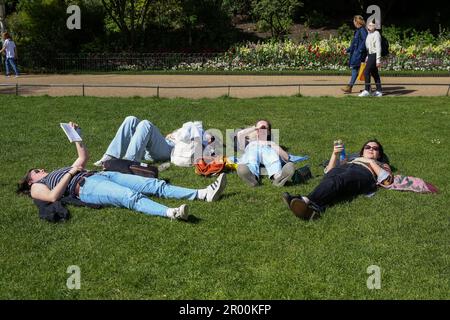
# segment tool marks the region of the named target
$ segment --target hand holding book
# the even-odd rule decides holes
[[[60,123],[60,125],[63,130],[68,138],[70,142],[80,142],[82,141],[80,128],[79,128],[78,124],[77,124],[73,122],[68,122],[70,123]]]

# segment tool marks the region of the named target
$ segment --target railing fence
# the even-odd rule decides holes
[[[83,83],[79,84],[28,84],[16,83],[14,84],[0,84],[0,88],[14,88],[16,97],[20,95],[20,88],[34,87],[53,88],[80,88],[81,94],[82,96],[86,96],[85,88],[117,88],[150,89],[153,91],[156,89],[156,97],[159,98],[160,96],[161,89],[167,89],[171,90],[182,89],[215,89],[220,88],[227,89],[227,96],[231,97],[231,88],[257,88],[280,87],[298,87],[298,94],[301,94],[301,87],[320,87],[343,86],[347,85],[347,83],[334,83],[330,84],[310,83],[282,84],[259,84],[241,85],[237,84],[233,85],[228,84],[226,85],[191,86],[178,86],[156,85],[136,85],[114,84],[87,84]],[[450,90],[450,83],[382,83],[383,87],[396,86],[441,86],[448,87],[446,94],[446,96],[449,96]],[[372,86],[376,84],[371,83]]]

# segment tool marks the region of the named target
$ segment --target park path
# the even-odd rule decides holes
[[[244,98],[267,96],[291,96],[299,93],[305,96],[344,96],[340,88],[349,81],[349,76],[320,76],[256,75],[133,75],[111,74],[79,74],[75,75],[23,75],[18,78],[4,78],[0,81],[0,85],[8,84],[12,87],[0,87],[0,93],[8,93],[15,94],[17,82],[19,94],[25,96],[46,94],[52,96],[83,95],[82,84],[85,84],[84,93],[88,96],[116,97],[143,96],[157,96],[171,98],[177,97],[194,98],[213,98],[229,94],[233,97]],[[386,96],[440,96],[449,94],[450,84],[450,77],[382,77],[383,91]],[[90,85],[160,86],[159,91],[155,88],[111,88],[99,88],[87,87]],[[266,87],[246,88],[226,87],[236,85],[288,85],[294,85],[290,87]],[[171,87],[202,86],[225,86],[225,88],[162,88],[166,86]],[[363,88],[362,82],[358,82],[351,95],[356,96]],[[76,87],[46,87],[37,85],[76,85]],[[418,86],[422,84],[430,84],[426,86]],[[340,84],[337,86],[328,86],[333,84]],[[36,85],[31,87],[22,85]],[[318,86],[307,86],[313,84]]]

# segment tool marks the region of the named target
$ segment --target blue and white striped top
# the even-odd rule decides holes
[[[45,177],[37,182],[44,184],[51,190],[56,187],[56,186],[61,180],[64,175],[69,172],[72,167],[64,167],[51,172]],[[64,193],[65,196],[70,195],[75,195],[75,188],[77,184],[81,179],[87,172],[86,170],[82,170],[75,175],[73,177],[70,181]]]

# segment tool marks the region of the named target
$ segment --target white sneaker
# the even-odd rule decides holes
[[[212,202],[218,200],[226,186],[227,180],[226,175],[225,173],[221,173],[215,182],[210,185],[206,188],[206,199],[204,199],[208,202]]]
[[[102,167],[104,162],[112,159],[115,159],[115,157],[105,154],[101,159],[94,163],[94,166],[101,167]]]
[[[373,94],[374,97],[379,97],[383,96],[382,92],[378,91],[375,91]]]
[[[184,204],[177,208],[171,208],[167,209],[167,217],[173,220],[182,220],[187,221],[188,219],[189,213],[188,206],[185,204]]]
[[[361,97],[365,97],[370,96],[370,95],[369,91],[365,90],[364,90],[357,96]]]

